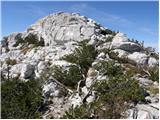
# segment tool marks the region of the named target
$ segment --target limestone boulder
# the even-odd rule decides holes
[[[10,71],[11,75],[19,74],[20,76],[20,78],[25,79],[31,78],[34,74],[34,66],[30,65],[30,64],[21,63],[19,64],[13,65],[10,70],[11,72]]]
[[[158,60],[154,59],[156,58],[150,57],[148,61],[148,63],[149,67],[153,67],[158,66],[159,63]]]
[[[136,52],[133,53],[128,55],[128,59],[129,59],[135,62],[140,65],[144,65],[149,63],[148,62],[149,56],[144,53]]]
[[[127,36],[126,35],[122,33],[117,33],[119,34],[116,34],[112,41],[112,46],[111,44],[112,48],[116,49],[120,49],[130,52],[136,52],[137,51],[138,52],[142,50],[142,47],[139,45],[133,42],[129,42]]]

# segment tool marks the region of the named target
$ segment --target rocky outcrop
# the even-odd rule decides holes
[[[30,26],[27,30],[28,33],[36,33],[38,36],[43,38],[45,42],[45,45],[62,44],[63,44],[71,40],[81,41],[85,39],[90,39],[92,35],[93,35],[99,32],[100,28],[100,26],[96,24],[96,22],[83,16],[78,15],[80,14],[68,13],[57,13],[55,14],[51,14],[41,19],[36,23]]]
[[[77,90],[73,91],[58,83],[56,79],[52,78],[46,81],[43,87],[43,91],[44,102],[47,108],[47,109],[43,115],[43,118],[51,118],[48,116],[53,116],[56,118],[60,118],[71,106],[76,107],[81,105],[84,103],[89,104],[95,100],[97,96],[95,91],[89,90],[96,81],[108,80],[108,76],[100,73],[96,70],[92,68],[99,62],[104,61],[116,61],[110,56],[109,52],[119,53],[115,55],[118,58],[134,61],[137,65],[144,66],[146,65],[153,68],[158,65],[158,60],[145,53],[142,46],[137,43],[129,41],[127,36],[123,33],[107,33],[105,28],[100,25],[93,20],[75,13],[62,13],[51,14],[41,19],[34,24],[27,28],[26,32],[18,33],[14,33],[10,35],[3,38],[1,42],[1,51],[0,58],[2,65],[0,71],[6,76],[9,74],[11,78],[19,78],[23,80],[36,79],[41,77],[42,73],[47,72],[49,67],[50,68],[56,65],[56,66],[60,66],[64,69],[66,69],[73,64],[61,59],[64,56],[73,52],[77,47],[77,42],[89,39],[88,45],[93,45],[98,52],[98,54],[95,59],[85,78],[85,80],[81,80],[83,85],[78,84]],[[154,118],[158,118],[158,111],[155,107],[159,100],[156,95],[152,94],[148,92],[148,88],[152,86],[157,89],[158,87],[158,83],[154,82],[147,78],[141,77],[136,78],[141,86],[146,89],[149,95],[145,98],[151,103],[143,104],[138,104],[135,109],[131,109],[129,114],[129,118],[147,118],[151,119]],[[10,59],[16,61],[14,64],[6,64],[7,59]],[[102,35],[101,31],[105,31]],[[32,40],[28,41],[28,38],[30,38]]]
[[[126,35],[122,33],[118,33],[118,35],[117,33],[113,39],[111,47],[112,45],[112,48],[119,49],[120,49],[130,52],[138,52],[142,50],[142,47],[139,45],[133,42],[129,42],[127,36]]]

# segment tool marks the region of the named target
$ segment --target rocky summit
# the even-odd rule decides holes
[[[1,65],[2,97],[2,118],[101,118],[108,118],[148,119],[159,118],[159,66],[159,54],[151,47],[145,47],[143,42],[128,38],[126,34],[119,32],[113,31],[100,25],[96,21],[76,13],[67,13],[61,12],[59,13],[51,14],[39,20],[34,24],[28,27],[25,32],[17,33],[13,33],[4,37],[1,41],[1,55],[0,53]],[[40,89],[40,93],[31,91],[29,95],[22,95],[22,91],[27,90],[32,90],[32,88],[36,88],[39,84],[41,87],[34,90]],[[18,100],[19,99],[23,98],[25,100],[17,103],[13,100]],[[29,88],[22,88],[19,86],[25,87],[21,84],[28,84]],[[32,103],[37,103],[38,100],[42,104],[32,104]],[[12,109],[6,105],[14,106]],[[34,86],[32,85],[32,81],[35,81]],[[9,90],[13,90],[13,92],[8,92]],[[24,108],[19,106],[27,106]],[[17,83],[12,82],[17,80]],[[29,103],[23,101],[30,101]],[[25,112],[29,109],[28,113]],[[33,99],[31,95],[34,95]],[[36,108],[31,108],[36,106]]]

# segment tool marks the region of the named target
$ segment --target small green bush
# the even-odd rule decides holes
[[[65,85],[70,87],[75,88],[75,84],[76,86],[79,80],[80,81],[82,78],[83,80],[83,77],[78,67],[74,65],[73,65],[69,67],[69,70],[63,70],[62,67],[54,66],[53,71],[53,77],[57,80]]]
[[[24,41],[21,36],[21,34],[19,34],[14,38],[17,40],[15,44],[14,43],[13,47],[17,47],[19,44],[23,44],[24,42]]]
[[[109,61],[102,61],[100,62],[94,66],[93,67],[101,73],[101,74],[111,76],[122,75],[123,74],[123,70],[121,66],[119,65],[115,65],[117,64],[113,61],[107,62]]]
[[[111,42],[113,38],[113,36],[110,36],[106,38],[105,42]]]
[[[62,119],[90,119],[91,118],[90,115],[91,114],[90,111],[89,107],[88,107],[84,104],[79,107],[77,107],[73,109],[73,107],[71,107],[67,112],[66,110],[64,117],[63,115]]]
[[[100,30],[100,34],[106,35],[107,34],[115,35],[117,34],[113,31],[109,29],[104,29],[106,30]]]
[[[155,58],[155,59],[159,60],[159,53],[151,53],[150,56]]]
[[[2,119],[27,119],[40,118],[40,114],[39,109],[41,107],[42,101],[42,90],[40,84],[35,80],[31,80],[27,82],[24,82],[20,80],[7,80],[9,81],[4,81],[1,85],[1,115]]]
[[[99,82],[98,81],[96,85],[95,86],[95,90],[99,93],[100,97],[102,95],[104,99],[106,98],[109,99],[111,98],[108,96],[113,95],[118,96],[123,98],[123,100],[129,102],[133,102],[144,101],[144,97],[143,93],[144,93],[143,89],[139,87],[138,81],[124,75],[120,75],[118,76],[110,77],[110,79],[105,81]]]
[[[159,67],[154,67],[156,68],[150,68],[149,71],[150,74],[149,79],[151,79],[152,81],[156,81],[159,82]]]
[[[98,40],[98,43],[97,41],[96,46],[100,46],[107,42],[112,42],[113,38],[113,36],[108,36],[104,41],[100,40]],[[106,49],[106,48],[105,47],[105,49]],[[108,50],[109,50],[109,49],[108,48]]]
[[[17,64],[17,60],[15,59],[7,59],[6,62],[7,65],[13,65]]]
[[[20,44],[22,44],[22,46],[23,46],[27,45],[32,44],[36,47],[40,46],[44,46],[44,41],[41,37],[41,40],[39,41],[36,35],[30,34],[24,39],[22,39],[21,34],[18,34],[15,39],[17,40],[15,44],[12,46],[16,47]]]
[[[66,55],[63,57],[61,58],[64,60],[69,61],[67,62],[78,64],[76,65],[80,66],[81,73],[85,75],[85,77],[89,68],[90,66],[91,68],[92,63],[95,59],[98,53],[95,49],[94,46],[90,45],[87,44],[86,41],[82,41],[84,42],[79,42],[78,45],[79,47],[75,49],[75,50],[72,54]]]
[[[29,35],[25,38],[25,42],[29,44],[34,44],[36,46],[34,47],[40,46],[44,46],[44,41],[41,37],[41,40],[39,41],[36,35],[31,34]]]
[[[107,54],[111,51],[109,50],[111,49],[105,48],[98,50],[98,54],[100,54],[102,52],[106,54]]]
[[[136,66],[136,62],[132,60],[129,60],[126,56],[120,57],[118,57],[118,52],[114,53],[116,52],[111,51],[108,53],[110,58],[113,59],[117,60],[119,63],[129,63],[135,66]]]

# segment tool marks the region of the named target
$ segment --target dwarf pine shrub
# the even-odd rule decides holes
[[[126,116],[126,114],[121,114],[126,112],[126,110],[130,108],[130,104],[133,103],[137,103],[140,101],[144,101],[145,99],[143,94],[144,92],[144,90],[139,86],[138,81],[135,80],[123,75],[119,75],[121,76],[112,77],[108,80],[99,81],[94,85],[93,90],[97,91],[98,99],[93,102],[89,104],[84,104],[79,107],[74,108],[76,109],[71,108],[69,109],[63,117],[63,118],[72,119],[81,119],[88,118],[101,119],[116,119],[125,118]]]
[[[40,114],[39,110],[41,106],[42,102],[42,92],[41,85],[35,80],[31,80],[27,82],[24,82],[20,80],[7,80],[9,81],[4,81],[1,85],[1,118],[4,119],[29,119],[40,118]]]
[[[80,47],[74,49],[76,50],[71,54],[63,56],[62,59],[67,61],[71,63],[77,64],[80,67],[81,73],[85,75],[85,77],[89,68],[90,66],[91,68],[92,63],[95,59],[98,53],[97,50],[96,51],[93,45],[89,45],[85,42],[87,41],[82,41],[84,42],[79,42],[78,45]]]
[[[33,44],[35,46],[33,47],[44,46],[44,41],[41,37],[41,40],[38,40],[37,36],[32,34],[30,34],[24,39],[22,39],[21,34],[19,34],[14,38],[17,40],[15,44],[12,46],[16,47],[20,44],[22,44],[22,46],[26,46],[30,44]]]
[[[13,65],[17,64],[17,60],[15,59],[10,59],[10,58],[6,60],[6,64],[9,65]]]
[[[98,62],[96,65],[92,66],[101,73],[100,74],[111,76],[122,75],[123,74],[123,70],[121,66],[120,65],[116,65],[117,63],[113,61],[102,61]]]
[[[159,67],[153,67],[155,68],[150,68],[149,71],[150,74],[149,79],[153,80],[151,81],[155,81],[159,82]]]
[[[21,36],[21,34],[19,34],[15,37],[16,41],[16,42],[13,46],[13,47],[17,47],[19,44],[23,44],[24,42],[24,41]]]
[[[144,90],[139,86],[138,81],[124,74],[122,69],[121,66],[112,61],[109,62],[105,61],[101,61],[93,67],[102,73],[106,73],[102,75],[107,75],[109,79],[101,81],[97,81],[92,87],[92,90],[96,91],[98,97],[95,101],[89,104],[84,103],[83,105],[74,109],[73,108],[69,109],[64,116],[64,118],[73,118],[71,119],[77,118],[81,119],[85,118],[104,119],[116,119],[125,118],[127,114],[121,114],[126,112],[126,110],[130,108],[130,104],[132,103],[136,104],[141,101],[141,102],[145,101],[144,92]]]
[[[76,88],[75,87],[80,80],[84,78],[83,77],[80,70],[77,66],[73,65],[70,65],[68,70],[64,70],[62,67],[56,66],[53,67],[53,77],[57,80],[63,84],[72,88]]]
[[[113,31],[109,29],[104,29],[106,30],[100,30],[100,34],[107,35],[107,34],[116,35],[116,32]]]
[[[63,115],[62,119],[90,119],[91,118],[90,113],[91,115],[91,112],[89,108],[89,106],[88,108],[86,104],[84,104],[79,107],[73,108],[72,106],[67,112],[66,110],[64,117]]]

